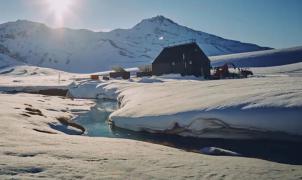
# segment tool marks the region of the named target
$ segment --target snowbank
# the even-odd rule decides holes
[[[281,132],[298,135],[302,135],[300,130],[302,126],[301,118],[302,116],[302,84],[297,82],[301,78],[276,77],[278,78],[257,78],[242,80],[204,81],[180,82],[145,85],[126,89],[121,92],[119,96],[122,108],[112,113],[110,117],[116,126],[137,131],[163,132],[202,137],[221,137],[240,138],[253,136],[257,132]]]
[[[296,165],[277,163],[270,159],[269,161],[252,158],[222,156],[218,157],[188,152],[177,149],[145,142],[122,139],[102,138],[94,138],[82,136],[70,136],[65,134],[79,134],[78,130],[68,127],[58,121],[58,117],[73,117],[81,113],[87,113],[94,104],[88,100],[73,100],[61,97],[54,97],[31,94],[0,94],[0,179],[93,179],[97,177],[112,179],[205,179],[214,178],[237,179],[300,179],[302,169],[300,165]],[[197,133],[201,125],[217,129],[217,132],[224,131],[224,127],[228,127],[228,123],[241,124],[243,128],[254,122],[247,122],[252,119],[259,128],[269,125],[269,129],[282,129],[281,125],[288,127],[290,131],[301,128],[301,124],[292,120],[289,116],[300,115],[301,99],[301,82],[298,77],[282,76],[261,77],[244,80],[203,81],[183,78],[154,77],[147,79],[134,78],[128,81],[114,80],[104,82],[96,81],[78,80],[69,87],[73,96],[78,96],[96,98],[109,98],[118,99],[120,103],[120,109],[113,114],[111,118],[122,124],[129,120],[129,128],[143,127],[155,131],[158,126],[161,130],[167,128],[173,120],[178,123],[173,130],[167,129],[167,133],[183,133],[181,125],[191,122]],[[27,84],[35,87],[39,83],[45,86],[53,86],[57,81],[50,75],[9,75],[12,71],[5,75],[1,75],[0,82],[7,85],[10,81],[6,79],[23,78],[24,82],[15,82],[15,86]],[[268,110],[267,116],[273,116],[270,111],[278,108],[289,111],[282,116],[288,115],[287,119],[283,119],[276,114],[277,119],[266,120],[264,110],[260,112],[261,117],[253,119],[254,114],[245,114],[245,110],[263,110],[265,106]],[[220,155],[236,155],[235,153],[215,146],[201,147],[201,153]],[[208,121],[192,121],[194,112],[197,118],[204,117],[203,113],[212,113],[217,119],[208,119]],[[223,121],[229,111],[231,115],[233,110],[238,114],[234,119]],[[235,132],[247,133],[246,129],[236,129],[232,127],[229,133]],[[73,77],[68,75],[66,82],[74,81]],[[294,154],[299,154],[299,149]],[[180,117],[186,119],[176,119]]]
[[[218,157],[188,152],[177,149],[145,142],[124,139],[78,136],[72,136],[64,134],[59,128],[54,129],[49,125],[59,125],[55,117],[70,116],[81,111],[88,111],[93,104],[87,100],[81,101],[74,101],[66,98],[52,97],[30,94],[0,94],[0,169],[0,179],[94,179],[98,178],[111,179],[189,179],[193,178],[198,179],[218,178],[223,177],[227,179],[271,179],[275,178],[286,179],[300,179],[302,168],[300,165],[294,165],[284,164],[252,158],[236,157],[228,157],[222,156]],[[42,111],[43,116],[27,114],[25,110],[29,105]],[[203,148],[203,153],[212,154],[217,152],[217,148],[206,151]],[[219,150],[221,154],[226,152]],[[25,113],[31,117],[24,115]]]
[[[23,65],[21,66],[9,66],[5,68],[0,69],[0,91],[13,92],[37,92],[41,90],[58,89],[66,90],[69,84],[78,79],[89,78],[89,74],[74,74],[61,71],[48,68],[44,68],[33,66]]]
[[[112,113],[110,117],[114,124],[119,127],[136,131],[142,131],[178,134],[183,136],[233,138],[283,138],[284,134],[295,135],[302,135],[301,129],[302,125],[302,86],[301,77],[281,76],[265,76],[260,78],[208,81],[196,80],[192,79],[184,80],[152,77],[148,80],[156,83],[145,83],[147,78],[141,79],[134,78],[128,81],[117,80],[105,82],[84,82],[70,88],[70,94],[75,97],[104,98],[118,99],[121,108]]]

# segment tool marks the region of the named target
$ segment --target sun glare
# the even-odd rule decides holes
[[[48,2],[50,10],[51,11],[57,15],[62,15],[68,11],[72,3],[72,0],[48,0]]]
[[[47,3],[50,13],[54,15],[56,20],[56,24],[59,25],[63,25],[64,17],[65,16],[69,13],[70,9],[73,4],[73,0],[47,0]]]

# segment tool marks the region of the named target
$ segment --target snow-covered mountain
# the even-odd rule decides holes
[[[226,55],[214,56],[210,57],[211,62],[212,66],[220,66],[226,63],[232,63],[236,65],[238,67],[264,67],[277,66],[302,62],[302,46],[297,47],[280,49],[267,50],[263,51],[251,52],[232,54]]]
[[[254,44],[242,43],[238,41],[229,40],[203,32],[194,30],[176,23],[162,16],[159,16],[143,20],[131,29],[118,29],[108,32],[95,32],[87,30],[75,30],[66,28],[56,29],[50,28],[43,24],[22,20],[0,24],[0,67],[11,64],[22,63],[45,67],[48,67],[73,72],[93,72],[107,70],[114,66],[132,67],[152,62],[155,57],[159,54],[163,47],[180,42],[185,40],[194,39],[205,52],[208,56],[219,55],[265,50],[270,48],[265,47],[261,47]]]

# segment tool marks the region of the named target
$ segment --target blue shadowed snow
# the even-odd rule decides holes
[[[112,100],[98,100],[95,107],[93,107],[91,111],[87,113],[79,115],[75,120],[75,122],[80,124],[85,127],[87,136],[96,137],[124,138],[131,139],[164,145],[181,149],[194,152],[203,153],[203,150],[211,148],[224,150],[234,152],[246,157],[258,158],[281,163],[302,165],[302,158],[301,154],[302,150],[302,142],[291,142],[276,140],[240,140],[222,139],[218,139],[196,138],[165,134],[153,134],[142,132],[137,132],[116,128],[112,128],[108,123],[108,117],[117,107],[117,102]],[[224,156],[229,154],[220,154]]]

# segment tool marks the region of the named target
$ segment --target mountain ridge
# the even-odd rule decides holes
[[[205,52],[208,56],[217,55],[221,55],[246,52],[272,49],[267,47],[261,47],[257,45],[238,41],[231,40],[200,31],[194,30],[179,24],[163,16],[158,16],[147,19],[144,19],[133,27],[128,29],[117,29],[107,32],[96,32],[85,29],[57,28],[51,28],[44,24],[26,20],[21,20],[0,24],[0,61],[8,63],[8,57],[19,62],[37,66],[48,67],[66,71],[77,72],[93,72],[103,70],[107,70],[114,66],[132,67],[150,63],[159,54],[163,47],[178,42],[190,39],[195,39],[198,44]]]

